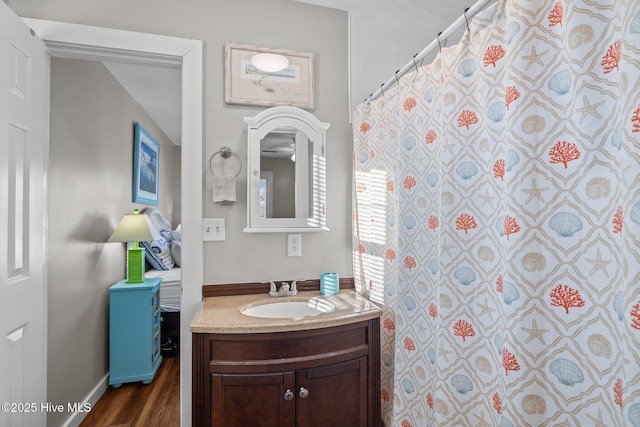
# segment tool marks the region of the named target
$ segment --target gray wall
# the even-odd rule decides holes
[[[351,185],[352,139],[348,116],[347,63],[348,26],[346,13],[285,0],[253,1],[217,1],[218,20],[214,18],[211,33],[203,36],[205,43],[205,101],[205,158],[224,145],[228,145],[244,159],[243,174],[238,182],[238,202],[231,207],[212,205],[212,177],[208,173],[205,178],[204,215],[226,218],[226,241],[204,244],[205,283],[224,283],[275,279],[318,278],[322,271],[337,271],[344,276],[352,276],[351,241]],[[246,225],[246,133],[243,129],[243,117],[256,115],[262,108],[224,105],[224,75],[223,46],[226,41],[311,52],[315,55],[315,86],[316,108],[312,112],[319,120],[332,124],[327,133],[328,181],[328,233],[308,233],[302,235],[302,257],[286,257],[286,234],[246,234],[241,231]]]
[[[226,241],[204,243],[204,283],[223,283],[306,277],[317,278],[322,271],[337,271],[344,277],[352,276],[351,239],[351,186],[352,138],[348,115],[347,13],[287,0],[191,0],[184,1],[130,0],[11,0],[9,5],[22,16],[204,40],[204,107],[203,190],[204,216],[226,218]],[[328,189],[327,203],[329,232],[302,235],[302,257],[286,257],[286,236],[282,234],[246,234],[242,232],[246,222],[246,133],[243,129],[243,117],[257,115],[263,108],[224,104],[224,45],[226,41],[310,52],[315,53],[315,109],[312,114],[331,125],[327,135]],[[49,322],[49,400],[57,402],[75,401],[87,395],[105,373],[107,325],[98,321],[106,309],[105,300],[97,301],[96,292],[105,295],[108,285],[124,276],[124,266],[115,264],[125,261],[123,249],[116,244],[103,245],[119,216],[130,208],[130,184],[118,182],[129,178],[131,160],[126,158],[130,149],[127,145],[119,154],[102,155],[105,169],[100,181],[88,161],[71,161],[75,148],[69,147],[51,155],[51,179],[63,171],[84,190],[75,192],[79,199],[51,208],[49,221],[50,235]],[[243,158],[243,173],[237,183],[238,202],[230,207],[212,204],[212,177],[208,170],[209,157],[226,144]],[[77,114],[66,113],[69,122],[62,132],[81,131],[88,137],[106,139],[95,145],[101,150],[114,142],[112,126],[95,133],[85,129],[87,120],[81,107]],[[51,185],[52,202],[64,192],[63,187]],[[73,206],[87,207],[73,220],[69,220]],[[73,81],[51,84],[66,93]],[[71,248],[75,258],[57,254]],[[72,273],[71,266],[62,264],[78,265],[83,273]],[[58,418],[51,418],[50,425],[59,425]],[[160,206],[167,215],[172,206]],[[106,225],[103,215],[110,217]],[[70,301],[78,301],[69,309]],[[83,99],[92,99],[81,92]]]
[[[204,244],[204,283],[223,283],[304,277],[317,279],[322,271],[337,271],[343,276],[352,276],[351,243],[351,167],[352,155],[351,132],[348,116],[347,57],[348,24],[345,12],[300,3],[289,0],[193,0],[180,2],[170,1],[140,0],[133,2],[126,0],[32,0],[13,2],[12,6],[20,16],[40,18],[204,40],[204,131],[203,170],[208,171],[208,161],[211,155],[225,145],[230,146],[243,160],[243,173],[237,183],[237,203],[231,206],[220,206],[212,204],[212,175],[207,171],[204,177],[204,217],[222,217],[226,219],[226,242],[208,242]],[[286,236],[282,234],[260,235],[242,233],[246,220],[246,134],[243,128],[243,117],[256,115],[262,108],[224,104],[224,45],[227,41],[311,52],[315,53],[315,85],[316,107],[313,112],[320,120],[331,124],[327,137],[328,175],[328,233],[309,233],[302,236],[302,257],[286,257]]]
[[[125,251],[123,243],[105,243],[124,214],[145,206],[131,203],[134,123],[139,122],[160,144],[160,209],[170,215],[174,210],[174,183],[180,179],[179,159],[180,150],[174,146],[101,63],[53,58],[51,64],[51,115],[50,134],[48,260],[48,400],[53,403],[82,402],[108,372],[108,287],[125,276]],[[65,421],[69,414],[49,413],[48,425],[56,426]],[[176,224],[180,219],[168,217]]]
[[[411,21],[356,13],[350,14],[350,75],[351,111],[354,112],[359,104],[371,94],[379,89],[382,84],[393,78],[395,71],[412,62],[412,58],[434,41],[439,33],[445,30],[462,15],[465,6],[471,6],[474,2],[465,5],[454,2],[439,2],[437,10],[433,10],[428,19],[423,19],[417,22],[415,16]],[[440,38],[443,47],[457,44],[467,27],[463,25],[446,38]],[[416,62],[417,66],[431,64],[439,50],[434,49],[421,61]],[[410,79],[412,70],[405,75]]]

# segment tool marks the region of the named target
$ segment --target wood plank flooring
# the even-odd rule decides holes
[[[123,384],[120,388],[109,387],[95,405],[79,427],[176,427],[180,425],[180,356],[171,358],[164,357],[153,381],[146,386],[140,382]]]

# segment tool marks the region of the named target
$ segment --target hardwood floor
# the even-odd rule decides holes
[[[79,426],[82,427],[176,427],[180,425],[180,357],[164,358],[153,381],[146,386],[140,382],[123,384],[120,388],[114,388],[110,386],[94,406],[91,411]]]

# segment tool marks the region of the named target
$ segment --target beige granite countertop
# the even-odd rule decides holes
[[[205,298],[202,307],[196,314],[190,326],[191,333],[257,333],[278,332],[315,329],[342,325],[367,320],[381,316],[382,310],[372,302],[361,296],[351,289],[342,289],[337,295],[325,296],[318,291],[299,292],[297,296],[272,298],[265,294],[260,294],[214,297]],[[253,317],[242,314],[241,310],[249,307],[285,301],[309,301],[317,305],[331,307],[331,311],[315,315],[296,318],[271,318]]]

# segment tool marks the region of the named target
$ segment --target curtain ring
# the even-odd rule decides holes
[[[380,90],[382,94],[383,98],[384,98],[385,93],[384,92],[384,83],[380,85]]]
[[[399,84],[398,72],[401,70],[396,70],[395,73],[395,78],[398,85],[399,87],[400,82]]]
[[[437,35],[437,39],[439,47],[439,51],[441,54],[442,49],[442,45],[440,39],[440,35],[441,37],[442,32],[439,32]]]
[[[469,9],[469,7],[467,7],[464,11],[464,16],[466,23],[467,31],[470,31],[469,22],[467,17],[467,13]]]
[[[416,54],[415,54],[412,59],[414,66],[416,70],[417,73],[418,71],[418,67],[416,63],[415,58],[418,55]]]

